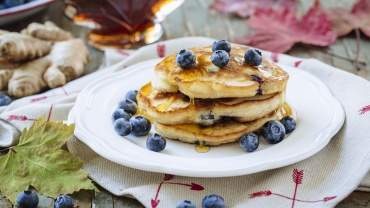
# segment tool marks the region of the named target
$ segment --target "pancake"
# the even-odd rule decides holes
[[[179,124],[194,124],[211,125],[219,120],[223,117],[235,117],[243,122],[252,121],[264,117],[280,107],[284,102],[284,93],[277,93],[269,95],[264,95],[245,98],[230,98],[208,99],[190,99],[180,92],[170,93],[162,93],[154,90],[151,84],[149,82],[139,90],[137,98],[140,111],[153,120],[158,123],[170,125]]]
[[[200,125],[194,124],[167,125],[156,123],[155,126],[157,132],[161,135],[167,138],[177,140],[188,143],[198,143],[206,145],[214,146],[233,142],[238,141],[242,135],[252,132],[256,131],[262,127],[265,123],[271,120],[279,120],[287,115],[283,107],[259,119],[253,121],[247,122],[240,122],[232,120],[228,120],[219,122],[214,125],[205,127]]]
[[[176,54],[170,55],[164,58],[161,62],[156,65],[155,70],[156,77],[153,81],[153,87],[157,90],[163,92],[175,92],[179,91],[184,94],[192,98],[200,98],[207,99],[237,97],[252,97],[258,95],[266,95],[278,93],[285,90],[288,78],[288,74],[273,62],[263,59],[262,64],[256,67],[244,63],[244,54],[248,47],[233,44],[230,54],[230,62],[224,67],[215,72],[210,72],[218,68],[209,60],[212,53],[211,47],[200,47],[191,49],[197,58],[197,63],[194,67],[187,69],[180,68],[176,63]]]

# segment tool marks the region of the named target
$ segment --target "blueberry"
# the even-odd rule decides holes
[[[54,204],[54,208],[74,208],[74,202],[73,198],[69,197],[71,196],[65,195],[59,195],[56,199]]]
[[[292,117],[286,116],[288,117],[284,117],[280,122],[284,125],[287,135],[288,134],[294,131],[296,127],[296,122]]]
[[[262,62],[262,55],[261,51],[260,51],[256,49],[250,49],[248,50],[247,50],[244,56],[245,63],[249,64],[253,66],[257,66],[261,64]]]
[[[178,64],[181,68],[185,69],[193,67],[196,63],[196,58],[192,51],[184,49],[183,49],[177,54],[176,58],[177,66]]]
[[[12,99],[8,96],[4,94],[0,94],[0,106],[4,106],[9,105],[12,101]]]
[[[252,152],[256,150],[258,148],[259,144],[259,138],[257,134],[253,133],[249,133],[241,137],[240,142],[240,147],[247,152]]]
[[[227,65],[229,61],[229,55],[226,51],[220,50],[216,50],[218,51],[213,52],[211,56],[211,60],[213,64],[221,68]]]
[[[215,194],[211,194],[204,197],[202,201],[202,208],[225,208],[225,205],[223,197],[220,196]]]
[[[131,90],[127,92],[125,98],[125,100],[129,100],[134,102],[137,103],[137,99],[136,97],[138,93],[138,91],[136,90]]]
[[[134,102],[130,100],[124,100],[119,103],[119,108],[123,109],[126,112],[132,115],[134,115],[137,111],[137,104]]]
[[[230,53],[231,49],[231,45],[228,41],[224,40],[218,40],[220,41],[215,41],[212,46],[212,50],[213,52],[218,50],[222,50],[228,52],[226,53]]]
[[[24,191],[18,194],[16,200],[16,207],[21,208],[35,208],[38,206],[39,200],[37,193],[35,191],[27,190],[28,191]]]
[[[176,206],[176,208],[196,208],[196,207],[191,201],[187,200],[183,200],[183,201],[178,202]]]
[[[4,3],[5,6],[9,8],[9,7],[13,7],[21,5],[25,3],[25,1],[23,0],[5,0]]]
[[[132,134],[135,136],[144,136],[148,134],[151,128],[151,124],[149,120],[144,117],[140,116],[135,116],[130,119],[130,123],[132,127]]]
[[[117,109],[113,112],[112,117],[113,121],[118,120],[116,119],[122,118],[126,120],[129,120],[131,117],[131,115],[123,110],[124,109],[119,108]]]
[[[114,128],[117,133],[122,136],[125,136],[131,133],[132,129],[132,127],[129,121],[128,121],[123,118],[118,118],[120,119],[115,120],[113,126],[114,124]]]
[[[262,128],[262,134],[268,143],[272,144],[276,144],[280,142],[284,139],[286,132],[284,126],[278,121],[270,120],[272,121],[268,121]]]
[[[155,133],[156,134],[152,134],[147,138],[146,145],[147,149],[148,149],[155,152],[159,152],[165,149],[166,144],[166,140],[160,135]]]

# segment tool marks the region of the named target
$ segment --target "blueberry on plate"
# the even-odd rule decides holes
[[[257,66],[261,64],[262,62],[262,55],[261,51],[260,51],[256,49],[250,49],[245,52],[244,59],[245,63],[246,63],[253,66]]]
[[[123,118],[118,118],[120,119],[115,120],[113,124],[114,126],[115,131],[121,136],[125,136],[131,133],[132,129],[132,127],[130,123],[130,122]]]
[[[219,41],[215,41],[212,45],[212,50],[213,52],[218,50],[222,50],[228,52],[226,53],[230,53],[231,49],[231,45],[228,41],[224,40],[217,40]]]
[[[178,202],[176,206],[176,208],[196,208],[196,207],[191,201],[187,200],[183,200],[183,201]]]
[[[22,192],[21,192],[17,195],[16,200],[16,207],[21,208],[37,208],[39,201],[39,199],[37,194],[35,191],[27,190]]]
[[[240,140],[240,147],[247,152],[252,152],[256,150],[258,148],[259,144],[259,138],[257,134],[253,133],[249,133],[247,134],[242,136]]]
[[[128,121],[131,117],[131,115],[123,110],[124,109],[118,108],[113,112],[112,117],[113,121],[118,120],[116,119],[122,118]]]
[[[8,96],[4,94],[0,94],[0,107],[3,106],[9,105],[12,101],[12,99]]]
[[[129,100],[134,102],[137,103],[137,97],[136,99],[138,92],[137,90],[131,90],[127,92],[125,98],[125,100]]]
[[[288,134],[294,131],[296,127],[296,121],[292,118],[293,117],[287,116],[283,118],[283,120],[282,118],[280,122],[284,125],[286,132],[286,134]]]
[[[266,140],[268,143],[272,144],[276,144],[282,141],[284,138],[286,134],[286,131],[284,126],[279,121],[271,120],[272,121],[268,121],[262,128],[262,135]]]
[[[166,144],[166,140],[160,135],[155,133],[156,134],[152,134],[147,138],[146,145],[147,149],[148,149],[155,152],[159,152],[165,149]]]
[[[137,111],[137,105],[134,101],[128,100],[124,100],[119,103],[119,108],[123,109],[126,112],[132,115],[134,115]]]
[[[185,69],[193,67],[196,63],[196,57],[193,53],[192,51],[184,49],[183,49],[177,54],[176,58],[176,62],[181,68]]]
[[[223,197],[220,196],[215,194],[211,194],[204,197],[202,201],[202,208],[225,208],[225,203]]]
[[[132,134],[135,136],[144,136],[148,134],[151,128],[151,124],[149,120],[142,116],[135,116],[130,118],[130,123],[132,127]]]
[[[73,198],[67,195],[59,195],[56,199],[54,204],[54,208],[74,208],[74,202]]]
[[[217,66],[221,68],[227,65],[229,61],[229,55],[226,51],[222,50],[218,50],[214,52],[213,52],[210,59],[211,59],[212,63]]]

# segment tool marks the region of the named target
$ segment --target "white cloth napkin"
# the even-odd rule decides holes
[[[264,52],[264,55],[282,64],[294,66],[299,70],[308,71],[326,83],[333,93],[341,103],[346,113],[346,122],[342,129],[325,148],[315,155],[301,162],[286,167],[246,176],[213,179],[181,177],[141,171],[118,165],[99,156],[74,137],[68,145],[70,151],[82,158],[85,162],[84,169],[89,173],[91,178],[109,191],[116,195],[126,195],[134,197],[147,207],[174,207],[179,200],[188,199],[192,201],[199,207],[203,196],[214,193],[223,196],[228,207],[333,207],[341,200],[356,189],[370,168],[370,136],[368,132],[370,121],[370,111],[366,113],[366,106],[370,105],[370,83],[361,78],[313,59],[300,59],[285,55]],[[108,51],[107,63],[111,64],[123,59],[114,65],[69,83],[62,88],[51,90],[42,94],[17,100],[7,107],[0,109],[0,117],[8,120],[21,129],[30,126],[34,119],[41,117],[49,118],[53,120],[66,120],[69,112],[73,105],[78,92],[88,83],[96,78],[107,76],[130,65],[141,61],[176,52],[182,48],[209,44],[214,40],[206,38],[195,37],[177,39],[162,42],[144,47],[136,51]],[[359,186],[363,190],[370,190],[370,176]],[[304,180],[299,184],[293,183],[292,173],[302,176]],[[295,188],[297,197],[293,197]]]

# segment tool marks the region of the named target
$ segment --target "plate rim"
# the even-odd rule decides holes
[[[318,89],[319,87],[320,92],[324,91],[328,95],[327,99],[332,101],[334,112],[329,125],[326,129],[328,130],[319,135],[320,141],[317,145],[302,153],[285,158],[271,162],[264,163],[247,168],[244,167],[239,169],[216,171],[211,172],[206,170],[202,171],[197,170],[196,172],[187,170],[174,169],[163,166],[153,165],[146,162],[146,163],[129,160],[118,160],[111,154],[107,153],[107,150],[95,142],[89,142],[94,135],[89,135],[89,139],[85,139],[84,131],[76,127],[75,132],[76,137],[88,146],[95,152],[102,157],[121,165],[145,171],[161,173],[165,173],[183,176],[198,177],[230,177],[250,174],[286,166],[296,163],[314,155],[326,146],[335,135],[342,127],[345,119],[345,114],[342,106],[338,100],[334,96],[326,85],[316,77],[309,73],[291,66],[282,65],[283,68],[286,67],[297,69],[301,73],[305,74],[305,76],[309,76],[313,81],[319,84]],[[90,90],[94,88],[93,86],[97,84],[104,79],[111,78],[117,75],[116,73],[120,73],[121,76],[133,73],[139,69],[138,65],[143,65],[149,62],[157,61],[159,59],[150,59],[130,66],[122,71],[116,72],[109,76],[105,76],[101,79],[96,80],[90,83],[82,90],[77,99],[75,105],[68,116],[68,120],[71,122],[77,121],[79,116],[76,112],[78,109],[77,104],[84,100],[84,95],[87,95]]]
[[[32,10],[36,8],[38,8],[52,3],[56,0],[36,0],[38,1],[31,2],[17,6],[8,8],[6,9],[0,10],[0,17],[4,17],[13,15],[24,12]]]

